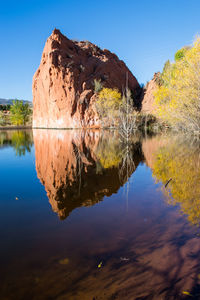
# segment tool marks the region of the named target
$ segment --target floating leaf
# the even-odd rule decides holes
[[[98,264],[98,268],[101,268],[102,266],[102,261]]]
[[[182,294],[187,295],[193,297],[189,292],[185,291],[183,291]]]

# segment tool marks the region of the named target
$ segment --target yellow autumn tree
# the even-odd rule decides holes
[[[108,126],[113,125],[116,121],[119,112],[119,108],[122,101],[122,97],[120,92],[116,89],[106,88],[104,88],[99,92],[97,102],[96,100],[96,105],[97,111],[104,126]]]
[[[195,41],[193,47],[189,48],[189,47],[179,50],[175,55],[175,62],[168,65],[167,70],[164,70],[162,76],[162,82],[155,92],[155,103],[157,107],[157,115],[169,123],[170,125],[179,129],[183,129],[193,131],[200,131],[200,38],[198,37]]]

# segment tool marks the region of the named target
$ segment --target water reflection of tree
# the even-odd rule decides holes
[[[0,146],[11,146],[14,148],[16,155],[16,156],[20,156],[24,155],[28,152],[31,152],[31,148],[33,144],[32,132],[26,131],[2,131],[0,134]]]
[[[119,138],[117,132],[112,131],[109,135],[106,131],[100,138],[97,148],[95,152],[98,162],[101,166],[101,168],[106,169],[114,167],[118,167],[122,159],[123,154],[123,150],[120,143],[119,142]]]
[[[16,131],[12,136],[12,145],[15,150],[15,152],[17,156],[21,156],[26,154],[26,152],[31,152],[31,147],[33,144],[30,134],[26,132],[20,131]]]
[[[167,144],[159,149],[159,150],[155,155],[155,160],[153,166],[153,174],[157,180],[162,182],[164,186],[162,188],[165,195],[169,204],[175,205],[179,204],[182,212],[188,216],[188,220],[192,223],[196,225],[200,225],[200,156],[199,152],[200,148],[200,144],[193,141],[180,141],[180,138],[174,138],[169,140]]]
[[[1,131],[0,134],[0,147],[7,146],[11,144],[12,143],[10,137],[9,139],[7,131]]]
[[[96,154],[98,159],[98,170],[102,171],[102,168],[106,169],[114,167],[118,169],[118,173],[119,179],[120,184],[125,187],[126,202],[127,210],[128,208],[129,184],[130,177],[136,169],[139,160],[141,160],[142,156],[140,138],[134,131],[133,127],[129,126],[129,122],[130,120],[128,116],[126,125],[124,121],[123,127],[118,131],[109,136],[109,139],[104,137],[101,141],[98,146],[98,150]],[[100,169],[99,164],[101,167]]]
[[[120,131],[116,131],[118,132],[114,132],[107,137],[103,136],[99,142],[97,149],[95,153],[98,160],[97,163],[97,167],[100,173],[102,169],[106,169],[114,167],[118,167],[119,178],[121,183],[124,184],[128,181],[129,178],[136,168],[135,160],[137,160],[136,156],[141,156],[141,150],[140,152],[141,147],[138,136],[132,132],[132,135],[129,135],[128,138],[122,138]]]

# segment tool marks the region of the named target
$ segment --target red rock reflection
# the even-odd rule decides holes
[[[114,133],[110,134],[104,132],[103,137],[100,131],[87,131],[69,130],[71,131],[43,130],[34,130],[35,155],[37,175],[41,182],[44,186],[52,208],[58,215],[62,219],[66,218],[73,209],[80,206],[86,206],[94,204],[102,200],[104,196],[109,196],[116,192],[122,184],[119,174],[120,163],[123,158],[120,149],[113,155],[112,141],[116,141],[118,135]],[[136,168],[141,158],[137,147],[131,152],[134,163],[134,168]],[[111,150],[110,148],[105,155],[105,150],[102,146],[100,151],[97,149],[101,140],[108,141],[111,146]],[[99,157],[102,158],[102,162],[103,166],[99,163]],[[128,176],[132,174],[130,170]]]

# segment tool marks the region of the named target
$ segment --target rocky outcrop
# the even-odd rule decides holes
[[[153,79],[148,82],[144,89],[144,95],[142,100],[141,109],[142,112],[154,115],[156,107],[155,109],[154,97],[154,93],[158,86],[158,81],[159,73],[155,73]]]
[[[59,30],[55,29],[47,41],[44,48],[40,65],[33,78],[33,127],[54,128],[69,128],[92,127],[99,127],[99,121],[95,106],[94,79],[101,80],[104,87],[117,88],[122,92],[125,88],[127,80],[129,89],[136,93],[140,88],[136,79],[128,69],[123,61],[119,60],[116,55],[107,50],[102,50],[94,44],[86,41],[78,42],[70,40],[62,34]]]

